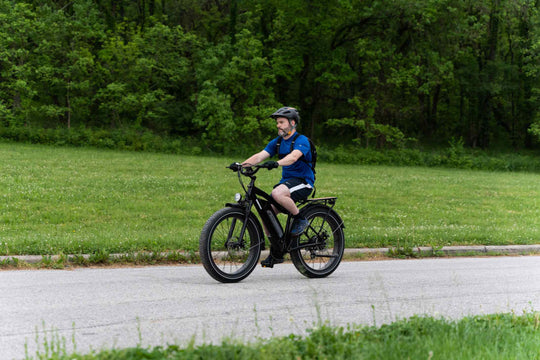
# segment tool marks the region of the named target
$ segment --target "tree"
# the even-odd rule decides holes
[[[357,97],[348,100],[351,106],[351,117],[332,119],[327,120],[327,126],[336,127],[343,130],[342,134],[352,131],[355,135],[353,142],[366,148],[370,148],[371,140],[375,140],[375,147],[379,148],[390,147],[396,147],[400,148],[404,146],[406,139],[404,134],[399,128],[384,124],[377,123],[374,116],[378,105],[374,98],[369,99],[365,101]]]
[[[29,49],[34,45],[32,37],[35,33],[34,24],[35,14],[29,5],[22,3],[13,3],[7,0],[0,0],[0,83],[1,109],[6,116],[4,120],[4,126],[28,124],[28,114],[30,105],[35,92],[32,76],[31,53]]]
[[[200,60],[196,66],[197,80],[200,89],[193,97],[197,109],[194,118],[195,123],[206,133],[205,138],[208,145],[212,144],[221,148],[234,148],[243,143],[244,139],[250,139],[259,145],[267,140],[274,126],[264,114],[271,114],[279,104],[275,101],[272,90],[274,77],[268,65],[268,61],[262,54],[262,43],[258,40],[246,29],[237,34],[235,42],[225,42],[210,48],[200,53]]]
[[[70,128],[73,122],[84,125],[92,113],[92,98],[96,89],[99,85],[95,83],[97,70],[95,53],[105,38],[105,29],[98,12],[90,0],[82,0],[73,5],[72,14],[68,14],[61,10],[56,10],[46,6],[40,7],[38,13],[40,21],[36,22],[37,30],[35,40],[38,45],[34,51],[33,56],[36,76],[37,92],[36,96],[40,105],[33,108],[37,113],[48,118],[41,124],[56,127],[62,124]]]
[[[0,0],[0,115],[4,126],[127,128],[142,132],[150,130],[160,134],[200,139],[210,148],[225,152],[249,141],[251,146],[259,146],[274,135],[274,129],[265,116],[283,104],[298,107],[302,116],[301,131],[314,138],[322,138],[365,146],[381,146],[413,137],[424,143],[446,143],[453,138],[462,138],[471,147],[531,146],[540,126],[538,87],[539,2],[531,0],[311,0],[208,1],[204,0],[44,0]]]

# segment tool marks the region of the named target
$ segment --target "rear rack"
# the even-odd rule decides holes
[[[299,201],[298,203],[301,205],[309,203],[321,204],[333,206],[335,205],[337,198],[338,197],[324,197],[320,198],[315,198],[303,200]]]

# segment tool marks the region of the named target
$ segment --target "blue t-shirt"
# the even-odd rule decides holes
[[[295,141],[293,150],[297,150],[301,151],[305,158],[306,162],[299,159],[291,165],[282,167],[282,178],[279,183],[283,183],[287,180],[293,178],[301,178],[306,180],[306,182],[313,186],[315,181],[313,170],[308,162],[311,162],[311,153],[310,144],[308,138],[303,135],[299,135]],[[281,155],[288,155],[291,151],[291,143],[294,135],[286,139],[282,139],[279,150]],[[269,153],[271,157],[275,156],[277,152],[277,143],[279,136],[268,143],[264,150]]]

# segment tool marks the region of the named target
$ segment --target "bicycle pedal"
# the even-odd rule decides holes
[[[268,258],[262,261],[261,262],[261,266],[267,268],[273,268],[275,264],[279,264],[284,262],[284,260],[283,258],[279,259],[273,258]]]

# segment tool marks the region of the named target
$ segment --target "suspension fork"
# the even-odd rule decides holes
[[[245,208],[245,212],[243,224],[240,233],[239,237],[239,241],[244,245],[244,235],[247,228],[248,223],[250,219],[252,204],[251,200],[249,200],[246,204]],[[231,227],[230,231],[231,231],[233,227],[231,224]],[[233,220],[236,222],[236,219]]]
[[[252,212],[251,210],[252,206],[252,201],[248,200],[243,203],[242,202],[236,203],[227,203],[226,206],[243,210],[244,216],[243,223],[237,241],[240,244],[244,245],[244,237]],[[230,242],[233,238],[234,234],[237,224],[238,218],[233,218],[229,227],[227,238],[225,242],[225,246],[228,247]],[[259,227],[256,223],[255,225]]]
[[[226,206],[238,208],[244,210],[244,219],[242,227],[240,231],[238,242],[244,245],[244,235],[246,231],[248,222],[250,218],[252,212],[253,200],[251,197],[252,192],[255,187],[254,185],[256,178],[255,176],[250,176],[251,180],[247,187],[247,190],[244,186],[244,190],[246,191],[246,200],[234,204],[230,203],[226,204]],[[230,226],[228,235],[227,237],[226,244],[227,246],[230,239],[231,239],[234,233],[236,226],[237,219],[234,217]],[[264,245],[264,234],[262,240]],[[240,171],[238,175],[240,179]],[[261,239],[258,240],[261,242]]]
[[[233,236],[234,232],[234,230],[236,227],[236,223],[237,219],[235,218],[233,218],[230,226],[225,246],[228,248],[229,242]],[[241,230],[240,240],[242,241],[243,239],[243,233]]]

